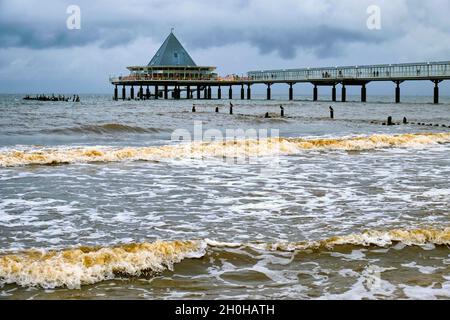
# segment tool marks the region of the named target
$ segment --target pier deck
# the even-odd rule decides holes
[[[332,86],[332,101],[336,101],[336,86],[341,85],[341,101],[346,102],[346,86],[361,86],[361,102],[367,102],[367,85],[371,82],[389,81],[395,83],[395,101],[399,104],[401,99],[400,84],[406,81],[431,81],[435,84],[434,91],[434,103],[439,103],[439,83],[450,78],[450,61],[437,62],[379,65],[355,66],[320,68],[289,69],[252,71],[248,72],[246,77],[242,77],[207,79],[168,78],[163,75],[153,78],[143,75],[136,74],[120,77],[110,77],[110,81],[115,87],[114,99],[118,100],[118,86],[122,86],[122,99],[126,98],[126,87],[130,86],[130,98],[134,100],[134,86],[139,86],[139,93],[137,97],[144,98],[157,97],[169,98],[168,91],[173,92],[172,96],[176,99],[181,99],[181,92],[186,92],[186,99],[195,98],[193,93],[197,92],[196,99],[211,99],[211,87],[217,87],[217,99],[222,99],[221,87],[229,87],[227,99],[233,99],[233,86],[241,86],[240,99],[251,99],[251,85],[265,84],[267,88],[267,99],[271,100],[271,85],[282,83],[289,85],[289,100],[293,100],[293,85],[300,83],[309,83],[313,85],[313,100],[318,101],[318,86]],[[150,86],[154,87],[154,94],[150,94]],[[143,87],[146,87],[146,94],[143,93]],[[160,95],[160,87],[164,95]]]

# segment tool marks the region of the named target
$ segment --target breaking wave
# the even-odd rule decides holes
[[[280,251],[329,250],[338,249],[340,245],[388,247],[398,243],[408,246],[423,246],[431,244],[437,246],[450,245],[450,228],[442,230],[424,229],[410,230],[368,231],[358,234],[339,236],[317,241],[305,241],[293,243],[252,243],[248,244],[236,243],[226,243],[209,240],[159,242],[126,245],[111,247],[86,247],[56,251],[43,251],[33,250],[0,256],[0,284],[16,284],[22,286],[36,286],[46,288],[66,287],[71,289],[111,279],[118,275],[138,277],[142,275],[172,270],[173,265],[189,258],[201,258],[206,254],[208,247],[219,249],[241,247],[259,250]]]
[[[140,161],[157,161],[163,159],[214,157],[241,157],[264,156],[279,154],[295,154],[305,150],[331,150],[360,151],[396,147],[413,147],[437,144],[450,143],[450,133],[421,133],[419,134],[381,135],[381,134],[363,137],[309,139],[297,138],[274,138],[255,140],[234,140],[222,142],[194,142],[176,145],[144,147],[129,147],[125,148],[97,147],[44,148],[27,150],[8,150],[0,152],[0,167],[27,165],[44,165],[86,162],[114,162],[127,160]]]
[[[156,128],[145,128],[133,126],[123,125],[125,124],[107,123],[109,124],[91,125],[85,125],[77,127],[59,128],[48,130],[44,130],[45,133],[60,134],[98,134],[125,133],[133,133],[137,134],[144,133],[157,133],[163,130]]]

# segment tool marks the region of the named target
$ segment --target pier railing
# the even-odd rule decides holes
[[[183,77],[173,77],[161,76],[157,77],[148,75],[138,75],[130,74],[132,75],[120,76],[110,76],[109,79],[111,83],[125,83],[129,82],[150,81],[155,82],[160,81],[164,82],[165,81],[185,81],[200,82],[205,81],[226,82],[239,82],[252,80],[248,77],[236,76],[217,77],[213,78],[209,77],[189,78]]]
[[[429,63],[399,64],[383,65],[354,66],[342,67],[293,69],[277,70],[254,71],[248,72],[249,79],[253,81],[272,81],[276,82],[281,81],[334,81],[351,80],[378,81],[385,80],[416,79],[420,80],[427,79],[450,78],[450,62],[431,62]]]

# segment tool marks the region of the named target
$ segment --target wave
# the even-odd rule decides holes
[[[43,133],[58,134],[98,134],[125,133],[133,133],[137,134],[142,133],[158,133],[162,131],[162,129],[156,128],[145,128],[114,123],[110,123],[106,124],[92,125],[87,125],[76,127],[59,128],[48,130],[44,130]]]
[[[339,236],[317,241],[305,241],[293,243],[226,243],[210,240],[178,241],[131,244],[112,247],[85,247],[55,251],[43,251],[33,250],[0,256],[0,283],[15,284],[22,286],[36,286],[48,289],[59,287],[65,287],[73,289],[86,285],[112,279],[118,275],[137,277],[147,274],[157,273],[166,270],[172,270],[174,265],[185,259],[200,259],[205,255],[209,247],[219,249],[241,247],[259,250],[278,251],[333,250],[340,246],[348,245],[370,247],[368,246],[387,247],[400,243],[409,246],[422,246],[430,244],[437,246],[450,245],[450,228],[442,230],[426,229],[379,231],[368,231],[358,234]]]
[[[288,155],[295,154],[305,150],[331,150],[360,151],[384,148],[401,147],[405,148],[438,144],[450,143],[450,133],[421,133],[419,134],[384,135],[379,134],[370,136],[360,137],[313,139],[293,138],[272,138],[256,140],[234,140],[222,142],[194,142],[176,145],[145,147],[132,147],[122,148],[100,147],[54,148],[42,148],[23,151],[19,150],[8,150],[0,152],[0,167],[27,165],[43,165],[90,162],[114,162],[127,160],[140,161],[156,161],[165,159],[216,157],[241,157],[266,156],[280,154]]]

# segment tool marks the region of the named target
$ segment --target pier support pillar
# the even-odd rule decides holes
[[[401,101],[401,91],[400,87],[401,81],[397,81],[395,82],[396,84],[395,97],[395,101],[396,103],[400,103]]]
[[[190,86],[187,86],[186,91],[186,99],[191,99],[191,90]]]
[[[134,100],[134,86],[131,86],[130,95],[131,100]]]
[[[221,100],[222,98],[222,94],[221,87],[219,84],[218,89],[217,96],[218,100]]]
[[[332,92],[332,101],[335,102],[337,101],[337,98],[336,85],[333,85]]]
[[[434,104],[439,104],[439,85],[440,81],[439,80],[435,80],[434,83],[435,83],[434,92]]]
[[[205,87],[203,91],[203,99],[207,99],[208,97],[208,89],[205,85]]]
[[[122,100],[126,100],[126,89],[125,84],[122,88]]]
[[[157,86],[155,86],[155,99],[159,99],[159,87]]]
[[[342,91],[341,98],[342,102],[346,102],[346,89],[345,84],[342,84]]]
[[[245,99],[245,95],[244,86],[242,83],[241,88],[241,100],[244,100]]]
[[[269,82],[267,85],[267,100],[271,100],[271,85]]]
[[[293,84],[291,83],[289,83],[289,100],[292,101],[293,99]]]
[[[117,85],[115,85],[114,94],[114,100],[117,101],[118,99],[118,89]]]
[[[142,84],[139,89],[139,99],[142,100],[143,98],[143,89]]]
[[[196,91],[197,96],[197,100],[200,100],[201,98],[201,90],[200,86],[197,86],[197,93]]]
[[[313,101],[317,101],[318,99],[318,89],[317,85],[314,85],[313,94]]]
[[[247,100],[251,100],[251,88],[250,83],[247,87]]]
[[[212,96],[212,91],[211,86],[208,86],[207,95],[207,99],[211,100]]]
[[[228,95],[230,100],[234,99],[233,98],[233,92],[232,87],[230,84]]]
[[[150,90],[148,85],[146,88],[146,98],[147,100],[150,99]]]
[[[363,84],[361,90],[361,102],[367,102],[367,91],[366,86],[367,85]]]

